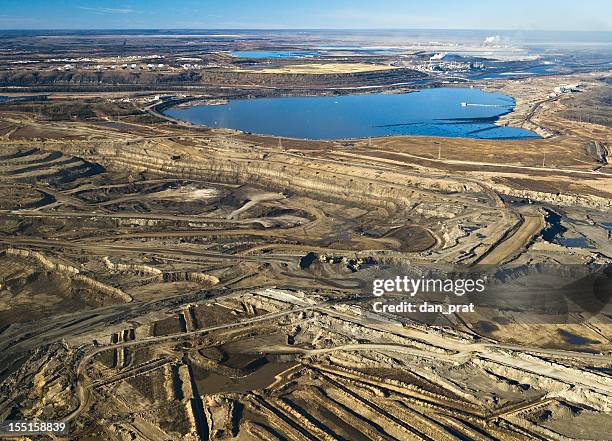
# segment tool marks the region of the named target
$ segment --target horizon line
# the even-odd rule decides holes
[[[97,28],[93,27],[91,28],[0,28],[0,32],[5,31],[70,31],[74,32],[83,31],[175,31],[179,30],[186,31],[399,31],[422,30],[449,31],[487,31],[510,32],[547,32],[608,33],[612,33],[612,30],[560,29],[553,29],[505,28],[439,28],[417,27],[395,28],[303,28],[296,27],[280,28],[247,28],[243,27],[239,28],[207,27],[200,28],[148,27],[125,28],[103,27]]]

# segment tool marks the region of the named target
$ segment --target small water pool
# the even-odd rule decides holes
[[[574,345],[585,345],[594,344],[598,343],[598,341],[587,338],[562,329],[558,331],[562,338],[568,343]]]
[[[561,222],[562,218],[559,214],[551,210],[545,209],[546,213],[545,218],[547,225],[545,229],[543,229],[541,234],[543,239],[548,242],[558,244],[572,248],[580,248],[591,249],[595,248],[588,240],[585,236],[571,237],[565,237],[568,230]]]

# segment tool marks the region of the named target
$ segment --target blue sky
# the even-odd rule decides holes
[[[345,28],[356,29],[379,28],[496,29],[545,30],[583,30],[612,31],[612,0],[374,0],[214,0],[124,0],[113,1],[101,0],[0,0],[0,29],[55,29],[218,28],[270,29],[289,28]]]

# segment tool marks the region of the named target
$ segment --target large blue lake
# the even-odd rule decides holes
[[[413,135],[480,138],[485,139],[503,139],[537,137],[534,133],[523,129],[495,125],[497,117],[512,110],[515,101],[510,97],[496,93],[487,93],[475,88],[434,88],[406,94],[370,94],[329,97],[287,97],[232,100],[222,105],[201,105],[185,108],[171,108],[164,111],[169,116],[206,126],[227,128],[262,134],[299,138],[318,139],[338,139],[361,138],[394,135]]]
[[[555,75],[561,73],[556,65],[538,65],[530,68],[507,71],[486,72],[472,76],[472,79],[497,78],[516,78],[540,75]]]
[[[297,50],[293,51],[285,50],[262,50],[258,51],[235,51],[231,53],[234,56],[244,58],[266,59],[269,58],[273,59],[276,58],[302,58],[315,57],[320,55],[320,53],[315,51],[305,51]]]

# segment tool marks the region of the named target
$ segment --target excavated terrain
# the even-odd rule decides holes
[[[571,118],[572,97],[549,99],[534,93],[576,80],[597,91],[603,83],[590,77],[551,77],[483,84],[517,97],[517,108],[503,122],[540,131],[544,138],[505,141],[412,137],[343,141],[306,141],[195,127],[160,117],[151,106],[126,105],[88,98],[87,113],[57,117],[67,98],[57,96],[33,106],[0,106],[0,420],[60,420],[69,424],[69,439],[230,440],[439,440],[606,439],[612,410],[611,349],[612,325],[604,289],[601,310],[567,310],[567,322],[556,321],[557,311],[520,309],[487,304],[474,315],[457,314],[435,324],[422,318],[374,314],[368,304],[372,278],[425,266],[456,265],[487,270],[500,283],[522,281],[527,269],[554,264],[553,289],[573,278],[576,268],[609,267],[611,258],[612,173],[608,165],[611,128]],[[320,76],[307,87],[339,87],[357,81],[353,76]],[[251,74],[237,74],[226,83],[252,82]],[[282,78],[256,76],[262,84]],[[561,242],[549,232],[563,230]],[[527,304],[537,303],[527,288]]]
[[[312,90],[361,86],[382,86],[409,81],[424,77],[422,73],[408,69],[390,69],[380,71],[348,73],[340,75],[332,73],[315,75],[284,73],[268,73],[264,75],[242,71],[209,71],[201,73],[178,73],[174,74],[110,72],[91,72],[71,73],[51,72],[40,74],[26,71],[18,72],[0,72],[0,88],[26,87],[30,90],[77,91],[101,90],[105,91],[122,90],[166,90],[192,88],[210,88],[231,86],[238,87],[268,87]]]

